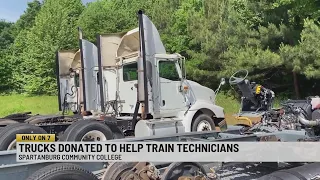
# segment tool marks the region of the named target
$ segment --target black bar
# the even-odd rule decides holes
[[[61,105],[62,107],[61,97],[60,92],[61,94],[60,87],[60,79],[59,72],[60,74],[59,69],[59,51],[57,51],[56,54],[56,73],[57,83],[58,93],[58,97],[59,111],[62,111]]]
[[[132,123],[132,129],[135,129],[135,126],[137,122],[138,111],[140,106],[140,102],[138,101],[137,100],[136,104],[133,116]]]
[[[142,14],[143,16],[143,11],[141,10],[138,11],[139,22],[139,26],[140,42],[141,42],[140,47],[140,52],[142,51],[143,64],[144,82],[144,97],[145,95],[144,108],[145,108],[144,110],[147,115],[149,113],[149,109],[148,102],[149,104],[148,91],[148,86],[147,75],[146,60],[145,47],[145,43],[144,30],[143,19]]]
[[[98,71],[99,75],[98,80],[100,83],[99,82],[100,92],[101,109],[101,110],[104,114],[105,110],[105,108],[104,103],[105,105],[104,98],[104,92],[103,92],[104,90],[103,85],[104,87],[103,78],[103,69],[102,64],[101,47],[100,35],[98,35],[97,38],[98,55],[98,67],[99,67]]]
[[[81,65],[82,81],[82,87],[79,88],[82,88],[83,98],[84,107],[84,111],[86,111],[86,99],[85,84],[85,79],[84,72],[85,74],[84,67],[84,61],[83,52],[82,39],[79,39],[79,43],[81,56]],[[79,104],[81,105],[81,100],[80,102]],[[80,94],[80,99],[81,99],[81,95]]]

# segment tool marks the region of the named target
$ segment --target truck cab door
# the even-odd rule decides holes
[[[186,104],[184,94],[181,90],[181,78],[178,72],[177,65],[177,61],[159,60],[158,63],[158,67],[160,83],[160,111],[162,116],[172,116],[176,115],[177,111],[180,111],[186,109]]]
[[[120,74],[120,82],[119,86],[120,92],[119,91],[120,100],[125,102],[121,102],[121,113],[133,113],[134,111],[135,105],[137,101],[137,90],[136,86],[138,78],[137,69],[137,62],[135,61],[133,62],[124,64],[119,74]]]

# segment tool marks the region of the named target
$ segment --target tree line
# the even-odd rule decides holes
[[[100,0],[83,5],[81,0],[48,0],[38,1],[29,2],[24,14],[14,23],[0,20],[0,92],[5,93],[25,93],[31,95],[38,95],[42,94],[53,95],[57,93],[55,74],[55,52],[60,49],[78,49],[78,39],[77,27],[81,27],[86,39],[95,42],[97,33],[106,33],[123,32],[137,27],[137,11],[142,8],[158,28],[168,53],[179,53],[187,58],[187,78],[198,82],[213,89],[217,87],[221,77],[228,77],[238,69],[248,69],[251,80],[264,85],[282,96],[289,98],[301,98],[311,95],[317,95],[317,90],[320,86],[320,39],[320,30],[318,21],[320,16],[320,2],[316,0],[174,0]],[[231,89],[226,86],[224,90]]]

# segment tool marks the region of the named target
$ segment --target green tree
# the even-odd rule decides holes
[[[35,0],[31,2],[28,2],[27,8],[17,21],[14,26],[15,26],[15,30],[14,35],[17,36],[20,32],[22,30],[30,29],[34,24],[35,18],[39,11],[40,11],[42,3],[37,0]]]
[[[195,13],[191,16],[192,21],[188,26],[192,41],[189,45],[189,49],[188,54],[192,57],[188,64],[188,70],[194,80],[213,88],[218,84],[218,78],[222,76],[228,77],[234,71],[240,69],[248,69],[251,75],[251,79],[268,84],[276,88],[286,86],[285,91],[290,91],[294,90],[296,97],[300,97],[299,84],[305,81],[299,81],[300,77],[303,80],[307,76],[318,77],[315,75],[317,67],[316,60],[310,61],[316,57],[314,52],[307,62],[300,57],[303,50],[307,53],[308,46],[304,43],[307,36],[304,32],[306,28],[303,21],[307,18],[319,19],[319,14],[318,10],[320,4],[313,0],[302,1],[300,0],[275,0],[271,1],[265,0],[260,1],[248,0],[237,0],[227,1],[210,0],[202,2],[202,10]],[[288,83],[295,88],[288,88]],[[303,65],[308,63],[308,68]],[[313,25],[315,29],[319,25]]]
[[[15,37],[14,43],[10,46],[9,52],[7,56],[7,58],[10,62],[11,65],[12,63],[12,77],[14,81],[12,89],[13,89],[18,92],[22,92],[23,85],[24,83],[22,78],[21,77],[23,76],[22,71],[23,67],[21,67],[22,61],[22,57],[25,50],[26,52],[27,46],[27,35],[30,29],[34,26],[35,22],[35,19],[40,10],[42,5],[39,1],[35,0],[33,1],[28,3],[28,6],[24,13],[20,17],[14,25],[14,29],[13,33]]]
[[[0,20],[0,51],[2,51],[9,47],[9,45],[13,42],[14,38],[12,33],[13,23],[7,22],[3,20]]]
[[[320,29],[318,25],[312,20],[306,19],[304,23],[304,28],[301,34],[301,39],[300,43],[296,46],[282,45],[281,48],[281,54],[282,58],[286,61],[286,64],[291,64],[290,68],[291,67],[295,72],[303,74],[308,78],[320,78],[320,73],[319,69],[320,65],[320,43],[319,39],[320,33]]]
[[[318,10],[320,6],[319,2],[314,0],[275,0],[271,1],[265,0],[258,2],[249,0],[252,2],[256,2],[258,8],[254,10],[256,13],[260,12],[259,16],[263,20],[259,23],[266,28],[270,23],[275,25],[280,31],[280,33],[267,41],[274,44],[268,44],[271,49],[275,52],[279,52],[280,45],[283,46],[287,45],[293,47],[297,46],[299,43],[301,33],[304,27],[304,20],[307,18],[318,20],[320,14]],[[294,88],[295,94],[297,98],[301,97],[300,92],[299,84],[303,84],[304,77],[299,77],[300,71],[297,69],[301,69],[303,67],[298,67],[297,60],[291,55],[296,53],[291,51],[299,50],[295,48],[289,50],[285,48],[282,51],[291,52],[291,54],[286,53],[282,53],[282,57],[285,69],[283,69],[286,73],[286,75],[281,77],[284,79],[287,77],[292,78],[292,83]],[[286,58],[285,55],[289,55]],[[303,81],[299,81],[300,78]]]
[[[252,65],[258,66],[254,62],[259,63],[251,60],[255,58],[253,57],[247,60],[247,57],[257,52],[261,46],[259,38],[259,33],[254,29],[250,29],[250,22],[249,25],[240,20],[241,14],[237,12],[235,6],[232,1],[222,0],[210,0],[206,1],[203,1],[202,8],[198,13],[193,13],[189,26],[192,39],[190,47],[192,47],[188,52],[192,58],[188,63],[188,71],[191,75],[193,79],[209,87],[214,88],[218,85],[218,79],[222,76],[228,76],[236,69],[243,67],[249,67],[248,62]],[[237,55],[238,53],[242,53],[242,57]]]
[[[54,71],[56,67],[55,62],[55,52],[60,49],[72,49],[77,47],[77,25],[78,18],[84,8],[80,0],[45,0],[41,9],[35,19],[35,25],[26,34],[26,47],[21,56],[21,74],[18,78],[23,84],[23,90],[30,94],[53,94],[57,92],[56,81]]]
[[[113,1],[98,1],[90,3],[81,15],[79,19],[79,26],[83,29],[84,35],[87,39],[94,42],[97,34],[110,33],[114,33],[126,31],[130,30],[134,28],[138,27],[137,11],[141,9],[147,13],[149,8],[151,5],[151,0],[127,0],[117,1],[111,0]]]
[[[1,20],[0,23],[0,71],[0,90],[1,92],[8,91],[10,88],[12,84],[12,67],[10,62],[7,57],[7,55],[9,52],[8,50],[14,39],[12,32],[13,27],[13,23],[10,23],[3,20]]]

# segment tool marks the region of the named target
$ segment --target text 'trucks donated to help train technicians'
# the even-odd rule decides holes
[[[44,144],[42,143],[38,144],[34,144],[30,143],[31,144],[19,144],[19,148],[20,152],[64,152],[66,153],[73,152],[77,153],[82,152],[88,152],[92,153],[99,152],[142,152],[142,150],[146,150],[148,152],[239,152],[239,145],[232,143],[219,144],[211,143],[201,144],[197,143],[193,144],[179,144],[181,143],[173,144],[169,143],[157,144],[146,143],[146,144],[96,144],[89,143],[83,144],[76,144],[72,143],[64,144],[49,143]]]

